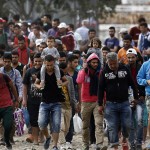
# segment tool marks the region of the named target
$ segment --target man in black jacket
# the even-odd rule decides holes
[[[131,48],[126,52],[128,62],[127,66],[131,72],[131,74],[133,78],[135,84],[138,90],[138,92],[139,98],[137,102],[136,100],[136,106],[131,105],[132,111],[131,127],[129,139],[130,144],[131,148],[131,150],[142,150],[143,131],[143,112],[145,111],[143,111],[146,106],[145,103],[145,88],[144,86],[140,86],[137,82],[136,77],[141,66],[141,65],[137,63],[137,53],[135,49]],[[132,98],[131,95],[130,97]]]
[[[113,149],[118,149],[119,141],[118,133],[119,125],[121,125],[123,139],[122,143],[123,149],[127,148],[127,143],[126,138],[128,138],[130,129],[131,117],[131,111],[130,104],[128,98],[128,89],[130,85],[133,89],[134,99],[136,99],[132,101],[133,104],[138,97],[136,88],[130,72],[128,68],[125,66],[118,63],[117,53],[111,52],[107,54],[106,58],[108,63],[102,72],[101,72],[99,84],[98,96],[99,112],[102,113],[103,109],[103,101],[105,91],[106,93],[106,100],[105,113],[105,117],[108,123],[108,130],[111,147],[115,148]]]

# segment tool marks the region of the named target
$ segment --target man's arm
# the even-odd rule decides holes
[[[11,87],[11,91],[14,96],[15,99],[18,103],[18,96],[16,88],[11,80],[9,83],[8,82],[10,89]]]
[[[80,105],[81,103],[81,92],[82,84],[78,84],[78,88],[79,100]]]
[[[36,78],[36,80],[34,84],[34,85],[37,89],[41,89],[40,83],[40,79]]]
[[[62,82],[63,80],[62,85],[64,86],[68,85],[68,81],[66,77],[64,76],[62,77],[61,78]]]
[[[128,81],[128,85],[132,85],[131,86],[133,90],[134,99],[137,100],[138,100],[138,91],[137,87],[136,87],[131,74],[131,71],[127,68]]]
[[[22,91],[22,78],[20,72],[17,70],[15,70],[16,74],[15,72],[15,83],[17,87],[19,96],[20,101],[22,98],[22,94],[23,96]]]
[[[148,82],[150,81],[146,79],[146,71],[145,64],[143,64],[140,69],[137,75],[137,81],[139,85],[146,86],[149,84],[150,85]]]
[[[27,85],[25,84],[23,84],[23,99],[22,104],[25,108],[27,105]]]
[[[110,49],[111,52],[117,52],[118,48],[118,46],[114,46],[114,49]]]

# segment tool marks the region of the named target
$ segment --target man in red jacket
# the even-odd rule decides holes
[[[0,84],[1,82],[0,87],[0,119],[3,119],[4,135],[4,139],[6,144],[6,148],[8,149],[12,149],[12,145],[10,143],[10,135],[12,127],[13,121],[13,108],[12,93],[14,97],[16,102],[14,102],[14,105],[17,106],[18,100],[18,95],[15,87],[13,83],[9,77],[7,75],[0,73]]]

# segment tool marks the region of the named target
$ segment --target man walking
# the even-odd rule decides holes
[[[110,146],[114,148],[115,150],[118,149],[119,141],[118,133],[119,125],[121,124],[123,138],[122,145],[123,147],[127,147],[126,138],[128,138],[130,129],[131,115],[131,111],[130,104],[128,98],[128,90],[129,86],[131,86],[133,90],[134,95],[134,99],[138,100],[138,97],[135,86],[130,73],[129,69],[128,69],[123,65],[119,64],[118,61],[117,54],[114,52],[109,52],[106,57],[108,63],[104,69],[101,73],[100,77],[98,94],[98,98],[99,110],[101,114],[103,110],[103,101],[105,91],[106,93],[106,100],[105,113],[105,117],[108,123],[108,129],[110,142]],[[131,102],[134,103],[134,102],[135,101]]]
[[[87,60],[87,66],[86,68],[81,70],[78,74],[77,81],[79,88],[79,102],[81,105],[81,113],[83,125],[83,130],[82,134],[83,146],[82,150],[89,150],[89,145],[90,137],[89,133],[90,123],[90,117],[93,113],[94,116],[96,131],[95,130],[96,142],[96,150],[102,150],[107,149],[107,147],[103,147],[103,115],[99,113],[98,108],[97,102],[98,98],[97,96],[98,84],[99,69],[98,68],[100,62],[98,56],[94,53],[90,55]]]
[[[59,102],[63,101],[62,97],[61,96],[61,88],[58,88],[54,68],[55,60],[53,56],[49,55],[48,54],[45,58],[45,66],[46,70],[45,75],[45,86],[42,93],[43,94],[42,99],[42,101],[40,105],[38,121],[39,127],[40,129],[43,133],[46,138],[46,140],[44,144],[44,149],[48,149],[50,144],[51,138],[48,132],[47,126],[50,120],[51,124],[51,131],[53,139],[54,147],[51,149],[54,150],[58,150],[58,149],[57,145],[59,136],[61,121],[61,103]],[[67,80],[62,72],[61,73],[61,80],[63,81],[62,85],[63,85],[67,84]],[[40,73],[37,77],[35,85],[38,88],[40,88]]]

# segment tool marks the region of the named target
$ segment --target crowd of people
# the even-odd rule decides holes
[[[1,143],[5,144],[7,149],[12,149],[12,144],[15,144],[14,140],[15,130],[15,122],[13,116],[15,109],[24,107],[28,110],[30,122],[27,127],[28,129],[28,134],[26,141],[38,146],[42,142],[44,149],[49,149],[50,144],[54,144],[52,150],[61,150],[72,149],[72,141],[74,134],[73,116],[77,113],[81,117],[83,126],[82,129],[82,150],[88,150],[91,144],[95,150],[103,150],[112,149],[117,150],[121,143],[123,150],[142,150],[142,145],[147,141],[147,133],[150,129],[149,123],[150,101],[150,33],[145,18],[139,18],[138,25],[130,29],[121,28],[119,33],[121,38],[119,40],[115,35],[115,27],[111,26],[108,30],[108,38],[106,34],[104,43],[101,42],[95,29],[88,28],[88,20],[83,20],[81,27],[75,29],[74,25],[62,22],[57,18],[51,19],[49,15],[45,15],[39,20],[31,23],[30,25],[26,22],[19,22],[19,16],[15,15],[12,21],[8,22],[6,18],[0,18],[0,114],[1,124],[0,129]],[[104,144],[104,134],[108,140],[108,145]]]

